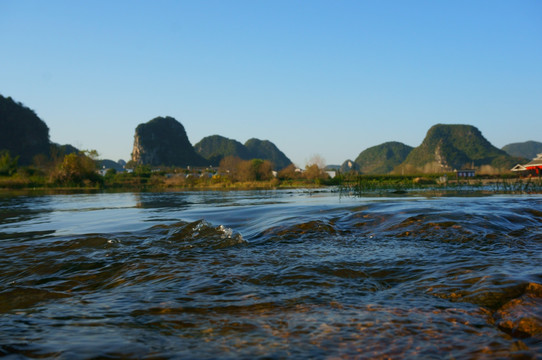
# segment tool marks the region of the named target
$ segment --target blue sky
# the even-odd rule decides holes
[[[183,124],[193,145],[208,135],[218,134],[244,142],[252,137],[271,140],[300,167],[316,153],[332,165],[354,158],[365,148],[394,140],[418,147],[430,126],[439,123],[474,124],[495,147],[529,140],[542,141],[542,1],[528,1],[406,1],[294,1],[198,1],[58,1],[0,0],[0,93],[30,106],[48,124],[52,141],[98,151],[102,158],[129,160],[135,127],[157,116],[173,116]]]

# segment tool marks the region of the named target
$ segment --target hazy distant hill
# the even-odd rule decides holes
[[[501,149],[512,156],[518,157],[522,157],[530,160],[531,159],[535,158],[538,154],[542,153],[542,143],[534,141],[527,141],[525,142],[508,144]]]
[[[172,117],[158,117],[146,123],[138,125],[135,132],[132,156],[132,161],[137,164],[144,164],[154,166],[179,166],[183,167],[190,166],[204,166],[208,165],[208,161],[198,155],[190,143],[182,124]]]
[[[359,172],[359,165],[354,161],[349,159],[345,161],[344,161],[340,168],[341,173],[345,173],[354,172],[356,173]]]
[[[391,172],[394,168],[402,163],[407,157],[413,148],[400,142],[388,142],[368,148],[359,154],[355,161],[358,166],[358,170],[363,174],[385,174]]]
[[[125,171],[124,166],[126,164],[122,164],[118,162],[116,162],[112,160],[106,159],[101,159],[103,160],[98,160],[98,164],[97,165],[99,169],[104,169],[102,168],[109,169],[114,169],[119,172]]]
[[[510,157],[506,152],[495,147],[487,141],[476,127],[469,125],[451,125],[437,124],[429,129],[421,145],[413,149],[400,166],[400,170],[412,172],[436,172],[475,167],[495,170],[507,170],[514,166],[518,159]]]
[[[45,123],[37,116],[35,112],[22,104],[14,101],[10,96],[6,98],[0,95],[0,150],[8,150],[13,157],[19,156],[19,164],[24,165],[32,164],[34,156],[41,154],[49,157],[50,151],[49,129]]]
[[[224,157],[233,156],[246,160],[251,159],[251,156],[248,149],[241,142],[218,135],[213,135],[204,138],[194,146],[197,153],[208,160],[211,165],[218,166],[220,162]]]
[[[254,138],[248,140],[245,144],[245,146],[248,150],[250,154],[251,158],[257,158],[271,161],[274,165],[275,169],[282,169],[286,167],[292,163],[290,159],[280,150],[271,142],[267,140],[261,140]]]

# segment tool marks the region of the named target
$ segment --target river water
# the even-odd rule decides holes
[[[343,197],[331,192],[279,191],[120,193],[0,196],[0,354],[12,358],[150,358],[154,359],[321,358],[435,358],[541,358],[542,350],[542,195],[445,196],[407,196]]]

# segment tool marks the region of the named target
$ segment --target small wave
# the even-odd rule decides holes
[[[242,235],[223,225],[214,226],[203,220],[200,220],[189,223],[183,222],[178,222],[171,225],[156,225],[150,231],[158,231],[162,238],[175,244],[184,249],[190,249],[195,248],[204,249],[208,248],[215,249],[220,249],[248,243],[243,239]]]
[[[0,313],[8,312],[9,311],[30,308],[41,302],[68,297],[71,295],[60,292],[46,290],[37,288],[19,287],[15,287],[0,293]]]
[[[289,240],[296,239],[301,240],[308,237],[312,238],[320,236],[327,236],[338,233],[338,231],[332,223],[321,220],[311,220],[311,221],[285,226],[278,226],[267,229],[263,232],[263,236],[273,240],[281,239],[282,240]]]

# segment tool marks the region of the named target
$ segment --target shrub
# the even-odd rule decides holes
[[[17,172],[18,155],[14,158],[12,158],[9,151],[7,150],[3,150],[1,151],[0,152],[0,175],[4,175],[11,176]]]

